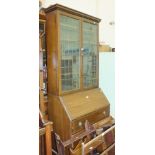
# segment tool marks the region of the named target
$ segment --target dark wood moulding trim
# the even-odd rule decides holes
[[[90,20],[94,20],[93,21],[98,23],[102,20],[98,18],[87,14],[81,12],[67,7],[59,4],[54,4],[56,5],[52,5],[47,8],[44,8],[45,13],[48,13],[55,10],[58,10],[66,12],[72,14],[82,17],[86,18]]]
[[[42,14],[39,14],[39,19],[46,20],[46,16]]]

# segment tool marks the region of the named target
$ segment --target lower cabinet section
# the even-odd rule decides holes
[[[77,134],[75,133],[83,132],[85,129],[85,122],[87,121],[91,124],[97,123],[97,122],[102,120],[110,116],[110,106],[109,102],[103,92],[98,88],[93,88],[95,89],[87,90],[83,91],[65,95],[59,96],[51,94],[48,94],[48,114],[49,120],[53,122],[54,124],[53,128],[55,132],[59,135],[62,140],[63,141],[67,141],[65,140],[71,139],[72,135]]]

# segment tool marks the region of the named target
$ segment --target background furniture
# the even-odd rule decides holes
[[[52,146],[51,133],[53,130],[53,123],[51,122],[47,122],[43,125],[45,126],[39,129],[39,155],[52,155]]]
[[[48,119],[47,114],[47,66],[46,68],[47,65],[46,47],[45,32],[46,18],[44,13],[41,14],[40,12],[39,17],[39,107],[43,115],[43,118],[47,120]]]

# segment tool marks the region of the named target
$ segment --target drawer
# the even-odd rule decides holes
[[[84,116],[72,121],[71,123],[72,133],[73,134],[74,134],[80,131],[85,129],[85,121],[87,120],[92,124],[93,124],[109,116],[110,110],[109,111],[109,106],[106,106],[108,107],[99,110],[95,112],[93,112],[89,114]]]

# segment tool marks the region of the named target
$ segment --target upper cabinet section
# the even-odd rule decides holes
[[[100,21],[100,19],[63,6],[57,4],[52,6],[51,6],[45,10],[46,14],[47,25],[46,29],[47,37],[47,50],[48,54],[47,58],[48,74],[48,92],[51,94],[55,94],[60,95],[77,91],[94,88],[98,87],[98,45],[98,24]]]

